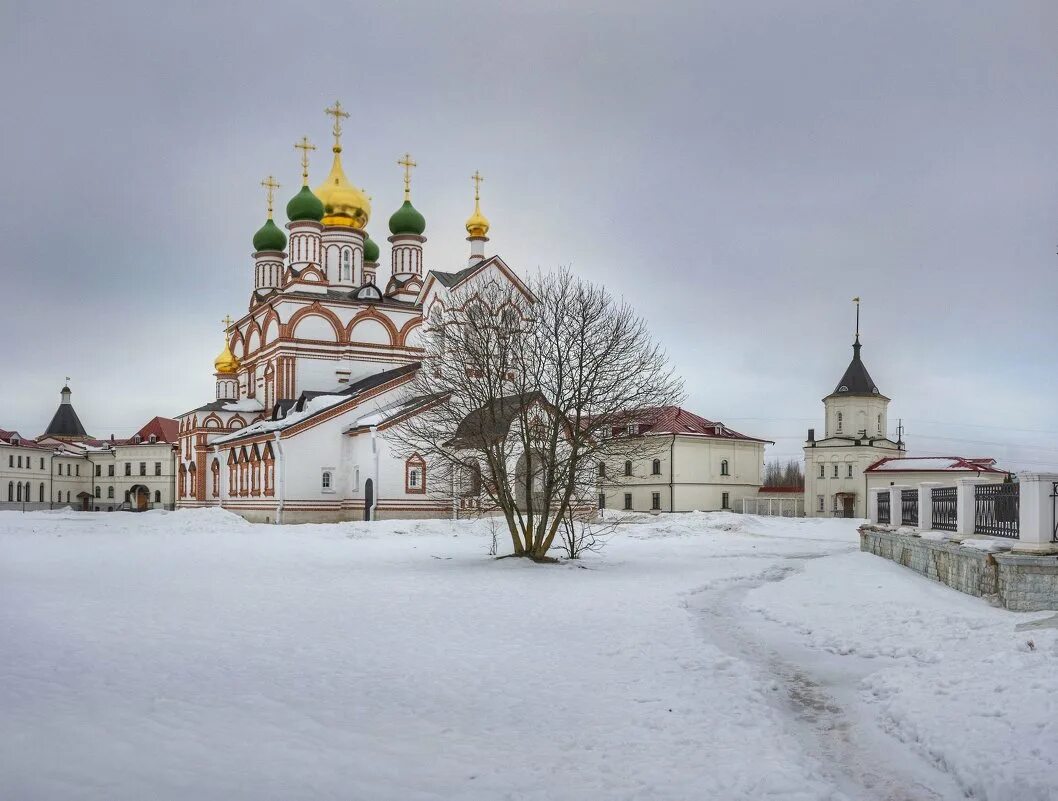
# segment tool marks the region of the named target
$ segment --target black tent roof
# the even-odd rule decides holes
[[[88,435],[80,421],[70,401],[71,390],[65,386],[61,393],[63,399],[55,413],[42,437],[69,438],[88,438]]]
[[[880,396],[881,392],[871,377],[860,356],[861,345],[857,336],[853,345],[854,355],[846,370],[836,386],[831,396],[838,395],[857,395]]]

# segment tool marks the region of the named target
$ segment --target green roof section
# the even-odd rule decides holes
[[[286,236],[273,221],[270,217],[266,222],[255,234],[253,238],[253,244],[255,252],[264,251],[281,251],[285,248],[287,240]]]
[[[409,200],[405,200],[401,207],[390,217],[389,224],[390,231],[392,235],[408,234],[421,235],[425,229],[426,224],[425,217],[414,208]]]
[[[299,192],[288,202],[286,209],[287,216],[290,222],[309,220],[319,222],[325,214],[323,203],[312,191],[308,186],[303,186]]]
[[[372,240],[370,236],[366,234],[365,238],[363,254],[365,262],[374,263],[378,262],[380,251],[378,244]]]

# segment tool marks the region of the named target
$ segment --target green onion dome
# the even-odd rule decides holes
[[[321,221],[325,213],[322,202],[306,184],[288,203],[286,209],[288,219],[292,222],[304,220]]]
[[[379,246],[371,239],[369,235],[365,235],[363,254],[364,261],[370,263],[377,263],[379,258],[380,252]]]
[[[253,245],[256,251],[281,251],[285,248],[287,240],[286,235],[275,224],[270,217],[266,222],[255,234],[253,238]]]
[[[426,222],[424,217],[411,205],[410,200],[405,200],[402,206],[390,217],[389,224],[390,231],[392,235],[408,234],[421,235],[425,228]]]

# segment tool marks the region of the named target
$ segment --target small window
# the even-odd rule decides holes
[[[146,462],[140,462],[139,465],[139,476],[147,476],[147,467]]]
[[[720,476],[729,476],[729,465],[728,460],[722,460],[721,463]]]
[[[328,471],[323,471],[321,479],[321,486],[324,491],[327,491],[331,489],[332,479],[332,474]]]
[[[882,415],[878,413],[877,418],[877,432],[879,435],[882,434]]]
[[[598,464],[598,477],[606,477],[606,467],[605,462],[601,461]]]
[[[624,476],[633,476],[633,466],[632,461],[626,460],[624,467]]]
[[[66,469],[66,475],[69,476],[71,475],[71,465],[67,462]]]
[[[111,464],[109,465],[108,466],[108,476],[112,478],[115,474],[115,465]]]
[[[653,492],[651,496],[651,508],[656,511],[661,509],[661,496],[660,492]]]
[[[853,478],[853,466],[851,463],[847,465],[847,478]]]
[[[603,426],[600,430],[600,438],[610,438],[612,435],[612,430],[610,426]]]
[[[130,462],[126,462],[124,466],[124,472],[125,476],[132,476],[132,465]]]
[[[600,493],[598,496],[598,508],[601,510],[606,508],[606,497],[604,493]]]
[[[420,472],[418,468],[410,468],[408,476],[408,485],[412,488],[418,488],[420,485]]]
[[[837,432],[841,434],[843,427],[843,413],[838,411],[837,416]]]
[[[839,465],[835,464],[833,466],[833,477],[838,479],[839,475]]]
[[[95,467],[95,476],[99,477],[100,475],[101,477],[101,465],[97,464]]]
[[[42,503],[45,501],[45,487],[43,481],[39,486],[39,502]]]
[[[156,490],[154,499],[155,503],[161,503],[161,492],[158,490]]]
[[[726,510],[730,508],[730,492],[722,492],[722,509]]]
[[[149,443],[153,444],[157,443],[157,436],[152,434],[149,438]]]
[[[14,456],[13,454],[9,454],[9,467],[14,467]]]
[[[824,464],[820,464],[819,469],[819,478],[823,480],[826,476],[825,475],[825,466]]]
[[[632,510],[632,493],[624,493],[624,510]]]
[[[626,433],[629,435],[634,435],[638,434],[638,424],[634,423],[628,423],[626,429]]]
[[[652,475],[661,475],[661,463],[660,459],[654,459],[652,462]]]
[[[97,485],[94,490],[94,495],[97,499],[101,497],[101,488]]]
[[[40,459],[39,466],[42,471],[44,468],[44,461],[43,457],[41,458]]]
[[[820,513],[825,511],[825,495],[817,495],[817,508]]]
[[[114,486],[109,486],[107,492],[107,498],[109,499],[113,499],[114,497]]]
[[[18,455],[17,460],[17,465],[18,469],[23,467],[23,460],[21,455]]]
[[[355,466],[353,472],[353,484],[352,488],[354,491],[358,491],[360,487],[360,470],[359,466]]]
[[[130,491],[126,490],[124,493],[124,502],[129,504],[131,495]]]
[[[162,476],[162,462],[155,462],[154,469],[154,476]]]

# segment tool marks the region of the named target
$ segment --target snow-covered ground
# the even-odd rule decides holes
[[[0,799],[48,799],[402,799],[714,799],[1052,799],[1058,797],[1058,639],[1054,628],[1017,628],[1050,615],[1009,613],[939,585],[887,561],[858,552],[854,522],[700,514],[632,520],[597,554],[578,564],[545,565],[488,558],[489,524],[413,521],[293,527],[250,525],[224,512],[200,511],[165,514],[0,513]]]

